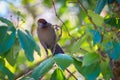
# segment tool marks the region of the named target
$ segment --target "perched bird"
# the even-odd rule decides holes
[[[40,42],[44,48],[48,56],[48,49],[50,49],[53,54],[54,55],[60,53],[64,53],[64,52],[61,47],[57,44],[57,36],[55,32],[54,26],[46,21],[45,19],[39,19],[37,23],[38,25],[37,30],[37,34],[39,38]]]

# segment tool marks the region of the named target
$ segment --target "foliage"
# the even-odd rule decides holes
[[[40,2],[38,1],[40,0],[22,0],[21,3],[22,6],[26,6],[27,7],[22,9],[27,11],[27,15],[26,12],[18,11],[13,4],[9,3],[11,11],[13,11],[15,16],[18,15],[21,20],[26,21],[29,16],[32,16],[33,20],[34,21],[35,21],[38,15],[36,14],[41,14],[42,9],[40,6],[41,11],[36,11],[38,6],[37,4],[39,4],[43,5],[43,9],[50,10],[52,9],[55,12],[56,16],[56,22],[58,22],[63,21],[60,23],[62,26],[62,36],[60,39],[59,43],[63,46],[65,53],[66,54],[57,54],[51,57],[43,58],[45,57],[39,57],[38,59],[38,55],[43,56],[43,52],[40,53],[40,49],[38,43],[37,45],[37,41],[39,42],[34,33],[35,26],[36,26],[35,22],[31,25],[31,31],[25,29],[20,25],[16,25],[13,21],[3,17],[0,17],[0,79],[9,80],[14,80],[19,78],[22,80],[36,80],[40,79],[61,80],[69,80],[78,79],[81,77],[76,77],[80,74],[73,74],[77,72],[78,72],[83,76],[85,80],[95,80],[101,78],[107,80],[114,79],[112,78],[119,79],[119,75],[118,78],[116,77],[120,71],[119,69],[114,69],[114,67],[119,68],[120,68],[120,64],[116,63],[120,61],[120,26],[120,14],[118,9],[120,2],[120,0],[96,0],[98,1],[92,0],[52,0],[44,0]],[[108,6],[108,13],[104,10],[105,6]],[[105,13],[105,17],[100,15]],[[35,52],[35,51],[38,53],[37,58]],[[72,14],[72,18],[68,16]],[[22,70],[20,70],[21,66],[22,64]],[[116,73],[115,70],[119,70]],[[52,4],[54,1],[55,5]],[[44,60],[40,59],[44,58]],[[51,20],[54,19],[53,17]],[[55,8],[52,7],[54,6]],[[65,72],[68,71],[67,73]]]
[[[27,33],[27,35],[20,31],[18,28],[18,31],[16,27],[15,29],[15,26],[8,20],[2,17],[0,17],[1,22],[2,22],[6,24],[7,24],[7,26],[1,25],[0,28],[0,39],[1,37],[0,43],[0,47],[1,63],[1,72],[2,72],[6,75],[7,75],[10,80],[13,80],[14,78],[13,76],[15,75],[10,71],[9,70],[9,69],[5,67],[5,63],[4,59],[5,57],[9,64],[11,64],[13,66],[14,66],[19,53],[19,51],[22,47],[25,51],[25,53],[28,58],[28,60],[32,61],[34,60],[33,55],[33,51],[35,50],[39,53],[40,53],[39,50],[39,48],[35,41],[31,35],[27,30],[25,30]],[[31,45],[31,49],[29,49],[30,47]],[[28,39],[29,37],[29,41]],[[19,38],[19,42],[18,40]],[[21,47],[20,45],[21,43]],[[30,54],[31,52],[31,56]],[[28,51],[30,52],[27,52]]]
[[[59,68],[57,68],[52,75],[50,80],[58,80],[58,79],[62,80],[66,80],[62,70]]]

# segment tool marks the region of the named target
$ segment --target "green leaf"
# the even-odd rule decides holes
[[[98,31],[94,30],[90,30],[90,31],[92,35],[93,43],[94,45],[101,42],[102,38],[100,33]]]
[[[104,43],[104,48],[106,52],[111,58],[115,60],[119,60],[120,58],[120,43],[116,42],[109,42],[105,44]]]
[[[9,26],[14,26],[12,22],[7,19],[6,19],[2,17],[0,17],[0,21],[8,25]]]
[[[50,58],[44,61],[38,66],[33,70],[32,77],[36,80],[37,80],[41,77],[51,69],[54,63],[54,58]]]
[[[81,38],[76,42],[75,42],[71,48],[72,53],[77,52],[81,51],[80,50],[80,47],[85,40],[86,42],[87,36],[84,36]]]
[[[87,80],[96,80],[96,79],[98,76],[100,72],[100,68],[99,63],[96,63],[92,64],[88,66],[82,67],[81,69],[81,73],[84,75]]]
[[[35,0],[22,0],[22,4],[25,5],[27,5],[31,3],[35,3],[37,1]]]
[[[66,79],[63,72],[60,68],[57,68],[52,75],[50,79],[51,80],[66,80]]]
[[[98,25],[98,26],[102,26],[103,22],[104,24],[104,19],[99,15],[90,10],[88,10],[88,15],[91,16],[92,19],[94,23]]]
[[[65,1],[66,0],[60,0],[61,5],[57,13],[58,13],[59,17],[60,16],[64,13],[67,12],[67,7]]]
[[[55,62],[64,70],[65,69],[72,63],[73,63],[73,61],[72,57],[66,54],[56,54],[54,57]]]
[[[45,6],[49,8],[52,7],[51,1],[49,0],[43,0],[42,2]]]
[[[96,53],[89,53],[85,55],[83,59],[83,66],[87,66],[97,62],[100,61],[100,56]]]
[[[73,63],[76,69],[80,72],[81,71],[82,61],[80,61],[75,58],[72,59],[74,59]]]
[[[23,48],[28,59],[28,60],[33,61],[34,60],[33,56],[34,50],[37,50],[39,54],[40,53],[39,49],[40,50],[38,46],[33,38],[29,33],[28,35],[28,32],[25,33],[20,30],[18,30],[18,38],[22,48]]]
[[[16,34],[16,29],[13,27],[0,26],[0,54],[2,55],[11,48],[14,43]]]
[[[18,56],[19,50],[21,49],[20,45],[18,41],[18,39],[16,39],[14,44],[10,50],[6,52],[7,56],[6,54],[6,59],[9,63],[10,65],[14,66],[17,58]]]
[[[90,65],[84,66],[82,66],[82,62],[74,58],[73,57],[74,61],[74,65],[76,69],[77,69],[79,73],[83,75],[86,79],[87,80],[96,80],[96,79],[100,72],[100,67],[98,62],[94,63]]]
[[[28,30],[25,30],[26,32],[30,37],[31,41],[33,41],[33,43],[35,46],[35,51],[37,51],[39,55],[40,53],[40,49],[38,45],[35,41],[32,36]]]
[[[111,80],[109,79],[113,77],[112,70],[109,63],[109,58],[105,58],[107,59],[105,61],[101,61],[100,66],[101,71],[103,76],[105,80]]]

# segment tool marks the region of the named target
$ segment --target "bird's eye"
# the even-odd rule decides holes
[[[48,22],[44,21],[43,24],[46,24]]]

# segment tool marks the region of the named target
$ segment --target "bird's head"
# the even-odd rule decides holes
[[[47,21],[44,19],[39,19],[37,23],[39,25],[37,26],[43,28],[47,27]]]

